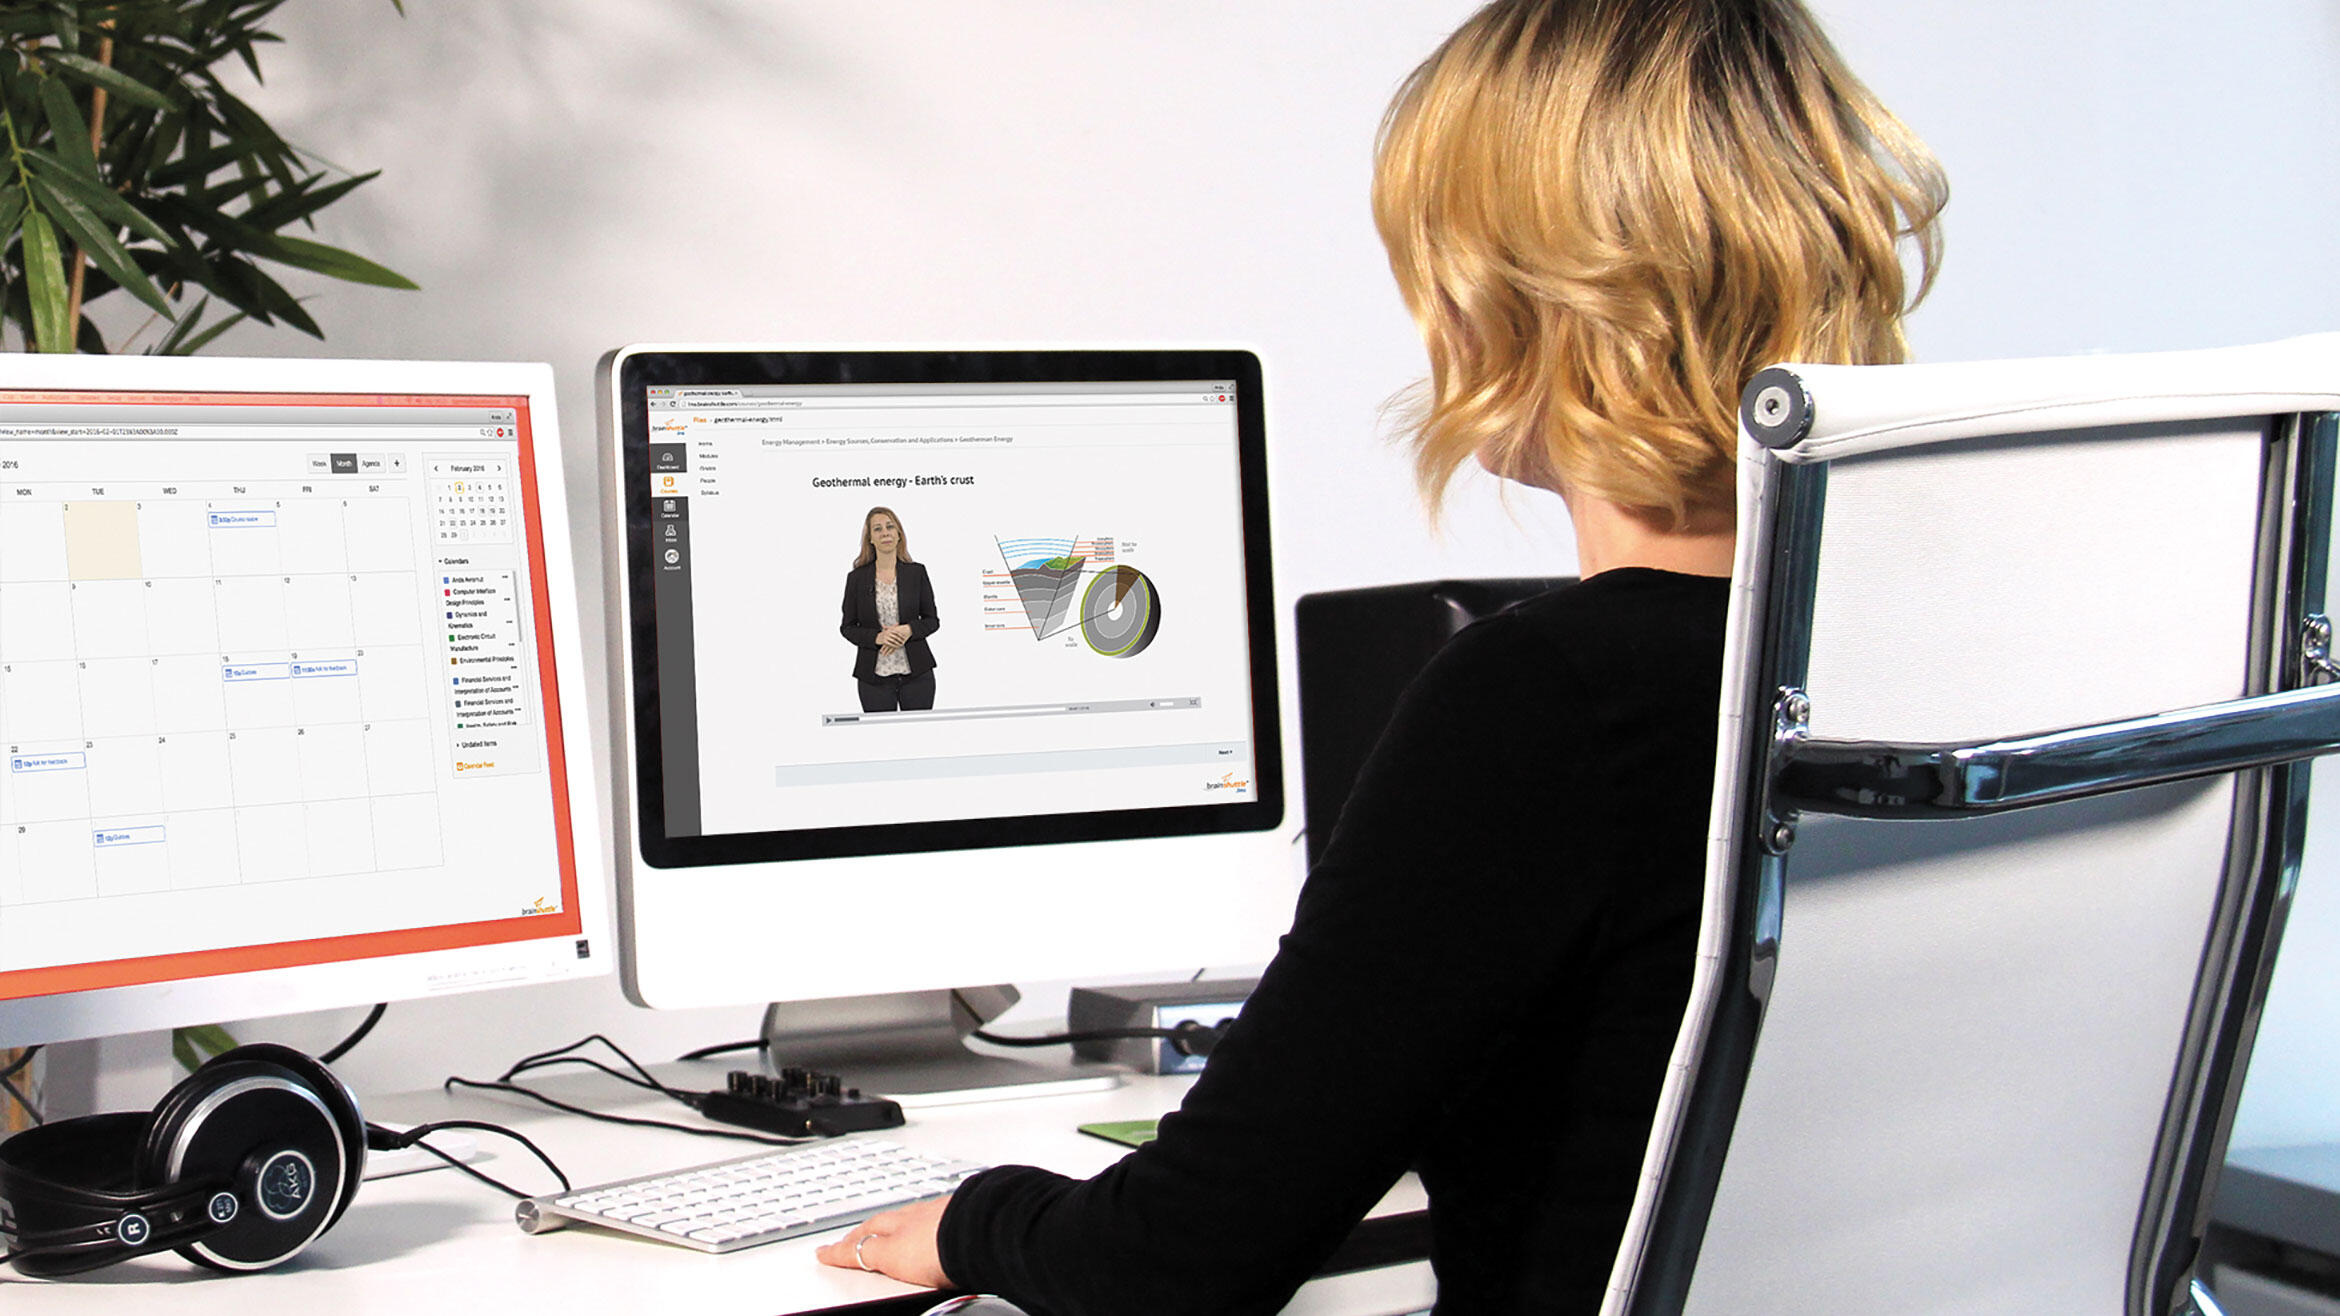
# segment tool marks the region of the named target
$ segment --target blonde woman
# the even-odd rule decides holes
[[[935,660],[925,638],[940,627],[932,586],[925,568],[910,557],[905,533],[892,509],[874,506],[865,515],[859,553],[846,579],[841,611],[840,634],[857,649],[853,671],[863,712],[932,709],[935,700]]]
[[[978,1174],[947,1201],[879,1216],[823,1251],[827,1262],[997,1293],[1051,1315],[1276,1312],[1401,1173],[1414,1168],[1428,1190],[1440,1313],[1596,1312],[1615,1254],[1693,968],[1734,522],[1732,462],[1736,394],[1749,375],[1773,360],[1873,363],[1903,359],[1904,239],[1930,280],[1945,185],[1926,150],[1852,76],[1797,0],[1502,0],[1478,12],[1407,80],[1382,126],[1373,205],[1395,274],[1428,346],[1432,374],[1415,428],[1417,470],[1432,499],[1466,461],[1567,500],[1584,580],[1468,629],[1417,680],[1376,752],[1257,992],[1157,1141],[1086,1182],[1018,1166]]]

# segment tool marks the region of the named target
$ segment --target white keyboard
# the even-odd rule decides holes
[[[876,1213],[947,1194],[983,1166],[921,1154],[887,1141],[855,1139],[795,1148],[520,1201],[515,1210],[521,1229],[536,1234],[580,1221],[710,1252],[720,1253],[856,1223]]]

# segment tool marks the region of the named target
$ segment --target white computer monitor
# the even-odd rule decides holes
[[[1283,815],[1260,363],[1239,350],[871,350],[642,346],[611,353],[602,370],[615,689],[619,694],[619,911],[626,991],[652,1007],[860,999],[807,1015],[824,1048],[774,1058],[852,1065],[846,1077],[897,1092],[951,1085],[898,1071],[872,1080],[871,1038],[931,1039],[935,1016],[898,1018],[871,999],[937,998],[947,989],[1262,962],[1289,921],[1295,885]],[[931,605],[938,623],[915,658],[933,693],[873,712],[861,701],[855,572],[873,507],[897,520],[909,568],[897,568],[897,623]]]
[[[603,973],[613,958],[551,374],[544,365],[0,356],[0,1044],[31,1044]]]

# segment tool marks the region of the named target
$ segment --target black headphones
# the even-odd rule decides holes
[[[172,1248],[200,1265],[229,1272],[266,1269],[297,1254],[338,1220],[356,1193],[367,1147],[366,1127],[351,1092],[322,1063],[288,1047],[254,1043],[220,1054],[171,1090],[151,1113],[118,1113],[55,1121],[0,1142],[0,1234],[19,1273],[37,1278],[68,1275]]]

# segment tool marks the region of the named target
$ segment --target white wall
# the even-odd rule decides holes
[[[1250,342],[1267,356],[1281,588],[1287,600],[1307,590],[1447,575],[1568,573],[1574,566],[1564,516],[1542,495],[1499,502],[1483,480],[1452,502],[1445,539],[1427,533],[1377,407],[1423,365],[1372,233],[1365,202],[1373,126],[1398,78],[1472,6],[1459,0],[1204,0],[1172,6],[1121,0],[666,0],[656,5],[547,0],[423,3],[400,20],[386,3],[287,6],[256,102],[294,139],[331,161],[384,174],[327,215],[321,235],[379,258],[425,285],[414,295],[309,283],[329,348],[287,333],[238,332],[218,352],[547,359],[562,372],[563,435],[581,470],[590,466],[592,362],[609,347],[643,340]],[[1954,180],[1946,274],[1912,328],[1922,356],[1943,359],[2239,343],[2335,326],[2339,288],[2340,13],[2323,0],[2245,0],[2211,10],[2193,1],[1826,0],[1818,6],[1853,64],[1938,149]],[[748,1032],[752,1010],[668,1018],[629,1010],[608,983],[401,1006],[346,1066],[361,1087],[414,1086],[599,1028],[667,1050]],[[2340,1138],[2340,876],[2325,844],[2311,858],[2237,1142]],[[355,1013],[251,1029],[323,1046]],[[593,491],[581,476],[571,501],[590,525]]]

